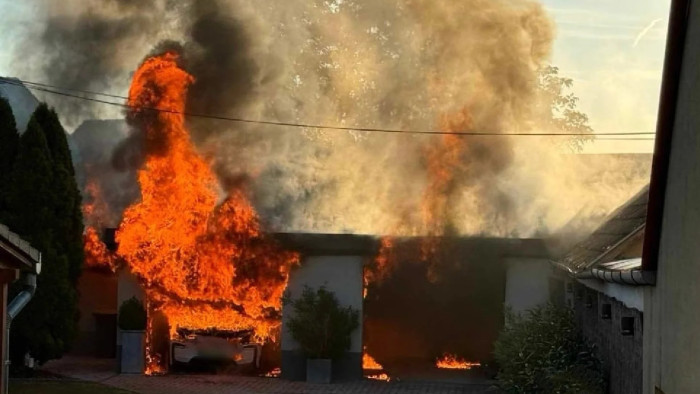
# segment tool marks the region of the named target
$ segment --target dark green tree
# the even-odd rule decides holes
[[[36,117],[33,116],[20,140],[7,194],[8,209],[9,213],[7,223],[12,229],[42,252],[43,269],[37,280],[37,292],[32,300],[12,324],[10,354],[14,367],[21,366],[25,352],[29,352],[41,363],[53,358],[60,357],[70,344],[75,334],[77,311],[77,293],[69,275],[70,268],[69,259],[60,243],[64,237],[63,228],[56,226],[61,220],[57,206],[57,200],[62,197],[56,194],[56,173],[47,139]],[[13,287],[10,297],[14,296],[20,289]]]
[[[33,116],[39,124],[45,135],[51,159],[53,172],[52,193],[55,197],[52,203],[56,220],[53,225],[56,233],[55,246],[59,254],[64,254],[68,260],[68,271],[71,282],[75,284],[81,272],[84,256],[82,241],[82,236],[84,228],[81,207],[81,195],[75,179],[75,174],[66,134],[55,111],[42,102],[35,111]]]
[[[19,135],[17,131],[15,119],[8,100],[0,95],[0,186],[0,215],[0,222],[5,222],[7,219],[7,198],[6,194],[10,184],[10,175],[15,158],[19,143]]]

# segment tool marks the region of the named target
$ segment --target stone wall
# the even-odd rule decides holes
[[[576,282],[570,290],[573,291],[573,307],[577,322],[587,340],[596,346],[597,353],[603,362],[609,379],[609,394],[633,394],[642,393],[643,377],[642,373],[643,341],[643,313],[635,309],[626,307],[623,303]],[[622,335],[622,318],[632,318],[634,326],[631,335]],[[604,318],[603,314],[606,305],[610,305],[610,318]]]

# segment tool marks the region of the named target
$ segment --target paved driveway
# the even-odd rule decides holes
[[[497,392],[485,385],[469,385],[449,383],[425,382],[397,382],[363,381],[325,385],[314,385],[301,382],[292,382],[275,378],[250,377],[226,375],[186,375],[174,374],[162,376],[123,375],[115,374],[113,360],[104,360],[67,356],[59,360],[51,361],[42,368],[49,372],[72,378],[97,382],[143,394],[178,394],[201,393],[224,394],[307,394],[318,393],[341,394],[408,394],[417,393],[454,394],[476,394]]]

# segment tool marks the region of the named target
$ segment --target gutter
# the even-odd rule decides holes
[[[41,257],[39,257],[37,272],[27,272],[22,274],[23,290],[9,303],[7,308],[5,342],[5,359],[3,367],[4,387],[2,387],[2,393],[8,394],[9,386],[9,377],[10,355],[9,349],[10,343],[10,337],[11,323],[30,301],[33,297],[35,293],[37,285],[37,278],[40,268]]]
[[[642,271],[657,271],[666,190],[670,161],[671,149],[678,97],[684,50],[686,39],[690,6],[690,0],[672,0],[670,12],[665,57],[661,87],[654,154],[652,165],[647,216],[646,222],[648,226],[646,230],[643,249]]]
[[[607,282],[634,286],[655,285],[656,281],[656,271],[632,270],[626,271],[612,270],[597,268],[591,268],[591,269],[574,274],[575,279],[596,279]]]
[[[552,260],[549,262],[556,267],[566,272],[571,278],[584,280],[587,279],[597,279],[605,282],[636,286],[656,285],[656,271],[636,270],[623,271],[600,268],[592,268],[581,271],[575,271],[566,265],[557,261]]]

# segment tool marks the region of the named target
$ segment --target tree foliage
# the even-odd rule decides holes
[[[40,363],[59,357],[68,349],[76,331],[77,313],[77,294],[75,287],[77,276],[72,272],[82,265],[82,253],[76,254],[68,243],[77,236],[80,240],[82,226],[73,225],[76,218],[82,222],[79,204],[79,195],[71,172],[72,164],[69,156],[62,155],[61,149],[67,149],[67,141],[52,134],[58,130],[64,132],[53,111],[44,105],[33,114],[24,133],[20,137],[17,151],[8,183],[2,186],[6,191],[7,213],[6,224],[41,252],[43,269],[37,280],[36,295],[12,323],[10,352],[14,367],[20,367],[27,351]],[[17,294],[20,289],[16,284],[10,291],[10,298]],[[78,202],[77,211],[68,208],[74,205]]]
[[[75,173],[65,131],[61,124],[55,111],[43,103],[37,107],[33,115],[41,127],[46,138],[53,167],[53,178],[51,187],[53,196],[54,213],[57,220],[53,225],[56,232],[56,244],[59,253],[65,255],[69,263],[68,269],[71,283],[75,284],[81,272],[84,255],[82,237],[84,228],[81,207],[81,195],[75,179]]]
[[[566,145],[571,149],[578,152],[582,150],[584,145],[594,139],[593,131],[588,122],[588,116],[577,110],[578,97],[569,91],[573,85],[573,79],[559,76],[559,69],[554,66],[545,66],[539,70],[538,86],[540,94],[540,100],[538,104],[539,113],[542,117],[541,122],[549,131],[557,133],[568,133],[579,134],[564,140]]]
[[[14,116],[8,100],[4,97],[0,97],[0,185],[10,185],[10,176],[14,162],[19,143],[19,137]],[[6,221],[6,217],[8,213],[7,202],[7,188],[0,186],[0,222]]]
[[[573,317],[573,313],[570,309],[547,305],[535,308],[522,314],[506,313],[506,324],[495,344],[494,356],[500,368],[498,379],[503,390],[508,393],[545,393],[558,394],[581,393],[603,393],[604,382],[601,364],[594,354],[592,347],[587,344],[577,330]]]
[[[133,297],[123,302],[119,309],[118,320],[118,325],[121,330],[145,330],[147,323],[147,314],[141,301],[135,297]]]
[[[334,293],[322,287],[315,290],[305,286],[301,296],[294,301],[286,297],[285,302],[293,307],[294,314],[287,322],[286,326],[292,336],[300,345],[309,358],[326,359],[336,359],[342,356],[351,346],[351,335],[359,326],[359,312],[351,307],[341,307]]]

